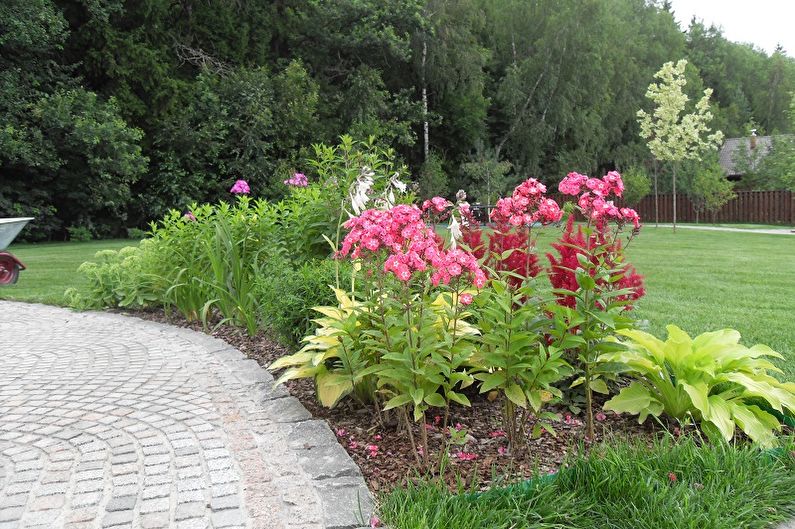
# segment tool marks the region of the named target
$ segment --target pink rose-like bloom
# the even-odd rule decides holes
[[[290,179],[284,180],[283,184],[298,187],[308,187],[308,180],[306,176],[302,173],[296,172]]]
[[[236,194],[250,194],[250,189],[248,183],[244,180],[237,180],[234,184],[230,190],[231,193]]]
[[[469,293],[464,293],[460,295],[460,302],[461,304],[466,306],[470,305],[473,301],[473,296]]]

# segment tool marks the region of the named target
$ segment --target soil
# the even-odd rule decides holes
[[[538,438],[527,437],[528,449],[515,454],[508,453],[508,442],[501,429],[502,405],[500,399],[490,400],[487,396],[470,393],[472,408],[455,405],[451,408],[448,424],[466,430],[465,445],[449,446],[447,452],[450,456],[443,472],[444,478],[452,487],[462,484],[484,490],[496,483],[511,482],[557,471],[564,464],[568,454],[580,447],[586,447],[584,417],[573,414],[563,407],[551,407],[550,411],[558,413],[560,419],[552,422],[555,436],[545,432]],[[326,420],[340,443],[359,466],[371,490],[375,493],[388,490],[417,476],[417,462],[403,422],[398,421],[396,415],[377,414],[374,408],[360,406],[351,399],[346,399],[333,409],[324,408],[316,401],[313,382],[307,379],[288,381],[284,386],[316,417]],[[292,352],[264,332],[250,337],[241,329],[224,325],[212,331],[212,335],[227,342],[266,368],[276,359]],[[640,426],[634,417],[608,413],[597,413],[595,442],[610,436],[648,437],[660,427],[650,422]],[[443,438],[442,416],[429,417],[428,429],[430,466],[437,474],[439,470],[438,458]],[[133,316],[202,331],[201,323],[187,321],[177,314],[167,314],[161,309],[125,313]],[[414,438],[420,440],[419,423],[412,423]],[[526,426],[529,433],[534,423],[532,417]]]

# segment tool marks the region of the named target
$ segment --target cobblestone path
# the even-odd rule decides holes
[[[369,517],[370,499],[359,472],[323,421],[313,420],[297,400],[272,386],[272,377],[251,360],[223,342],[192,331],[107,313],[76,313],[48,306],[0,302],[0,528],[109,528],[174,529],[235,528],[354,528]]]

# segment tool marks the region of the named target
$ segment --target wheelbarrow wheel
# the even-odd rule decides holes
[[[19,275],[20,266],[10,255],[0,255],[0,285],[7,285],[16,283]]]

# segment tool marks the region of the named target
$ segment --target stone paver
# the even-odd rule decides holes
[[[297,400],[274,386],[271,375],[222,341],[187,330],[108,313],[75,313],[60,308],[0,301],[0,528],[207,528],[211,529],[354,528],[369,518],[372,501],[359,471],[323,421],[314,420]]]

